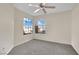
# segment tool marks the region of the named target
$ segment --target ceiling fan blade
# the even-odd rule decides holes
[[[57,8],[54,6],[43,6],[46,8]]]
[[[42,8],[43,12],[46,13],[47,13],[45,9],[46,8]]]
[[[29,6],[32,7],[30,6],[35,7],[40,7],[37,5],[28,4],[28,6]]]
[[[33,12],[35,13],[41,10],[42,9],[37,9]]]

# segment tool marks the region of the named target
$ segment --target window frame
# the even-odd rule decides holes
[[[31,32],[29,32],[30,31],[30,26],[27,25],[28,28],[27,28],[28,32],[26,33],[24,27],[26,27],[24,24],[24,22],[25,20],[24,19],[28,19],[28,20],[31,20],[32,23],[32,19],[29,18],[27,17],[25,17],[23,18],[23,35],[32,34],[33,33],[33,22],[32,25],[31,25],[32,27],[31,28],[32,29]],[[27,21],[27,20],[26,21]]]
[[[35,33],[40,34],[38,33],[45,34],[46,32],[46,23],[45,19],[40,19],[36,21],[35,29]],[[39,20],[40,21],[43,20],[44,22],[44,24],[42,25],[38,25]],[[44,29],[41,31],[40,30],[39,31],[39,27],[43,27],[41,28],[40,29]]]

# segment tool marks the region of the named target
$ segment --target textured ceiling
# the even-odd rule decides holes
[[[47,3],[44,5],[51,6],[55,6],[57,8],[53,9],[50,9],[46,8],[47,14],[53,13],[57,13],[65,11],[72,10],[72,8],[76,5],[73,3]],[[20,10],[25,12],[34,16],[43,15],[44,13],[41,9],[39,12],[35,13],[34,12],[35,10],[39,8],[39,7],[28,6],[29,4],[30,3],[15,3],[17,4],[14,4],[15,7]],[[31,3],[30,4],[35,5],[39,5],[39,3]]]

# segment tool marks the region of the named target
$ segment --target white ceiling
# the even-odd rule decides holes
[[[55,6],[57,8],[53,9],[47,9],[49,8],[46,9],[47,13],[47,14],[52,13],[56,13],[65,11],[72,10],[72,8],[76,5],[73,3],[47,3],[44,5],[51,6]],[[15,6],[15,7],[20,10],[30,14],[34,16],[43,15],[44,13],[41,9],[39,12],[35,13],[34,12],[35,10],[39,8],[39,7],[28,6],[29,3],[17,3],[13,5]],[[39,5],[39,3],[30,3],[34,5]]]

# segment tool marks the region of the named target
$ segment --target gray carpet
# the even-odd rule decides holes
[[[76,51],[73,49],[71,45],[60,44],[58,43],[50,42],[39,40],[32,40],[28,42],[18,46],[12,49],[12,51],[7,55],[77,55]]]

